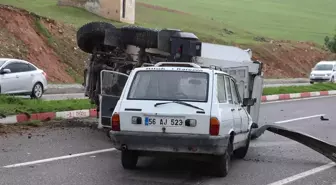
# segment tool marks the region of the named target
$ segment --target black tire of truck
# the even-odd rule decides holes
[[[124,169],[132,170],[135,169],[137,164],[139,155],[138,154],[136,151],[126,150],[127,151],[122,151],[121,160],[122,165]]]
[[[158,30],[147,28],[140,27],[136,26],[124,26],[120,28],[121,30],[122,40],[125,45],[133,45],[142,48],[157,48],[158,46]]]
[[[93,53],[94,49],[99,46],[104,45],[104,41],[106,36],[107,36],[106,31],[110,32],[109,33],[113,32],[117,32],[117,28],[113,25],[109,23],[101,22],[91,22],[84,25],[80,28],[78,29],[77,34],[77,44],[79,48],[83,51],[87,53]],[[118,45],[114,46],[117,47],[117,46]]]

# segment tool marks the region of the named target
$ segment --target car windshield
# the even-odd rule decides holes
[[[325,70],[329,71],[333,69],[333,65],[331,64],[320,64],[316,65],[316,66],[314,70],[322,71],[326,71]]]
[[[175,71],[138,71],[132,83],[131,88],[128,95],[128,99],[139,100],[149,100],[182,101],[203,102],[207,102],[208,91],[208,87],[209,75],[203,72],[197,72]]]
[[[0,67],[7,61],[4,60],[0,60]]]

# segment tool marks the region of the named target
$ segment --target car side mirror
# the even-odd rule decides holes
[[[4,74],[11,73],[11,70],[9,69],[5,69],[7,68],[3,69],[0,71],[0,74]]]
[[[241,105],[245,107],[246,106],[253,106],[255,104],[256,100],[256,98],[251,99],[249,98],[244,98],[243,101],[243,105]]]

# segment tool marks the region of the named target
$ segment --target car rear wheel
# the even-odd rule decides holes
[[[216,158],[213,162],[215,166],[215,168],[213,172],[213,175],[217,177],[226,177],[229,171],[231,161],[231,157],[230,156],[229,151],[226,151],[224,155],[218,156],[216,156]]]
[[[122,151],[121,159],[122,165],[124,169],[135,169],[138,161],[138,153],[135,151],[131,151],[127,150],[129,151]]]
[[[37,83],[33,86],[33,88],[31,94],[31,98],[38,99],[42,97],[43,93],[43,85],[39,82]]]
[[[250,132],[247,139],[246,144],[244,147],[238,149],[233,152],[234,157],[238,158],[239,159],[243,159],[246,155],[248,151],[249,146],[251,138],[251,132]]]

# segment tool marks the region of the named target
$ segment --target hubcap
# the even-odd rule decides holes
[[[35,84],[34,93],[36,97],[41,97],[42,95],[42,89],[41,85],[37,84],[36,86]]]

